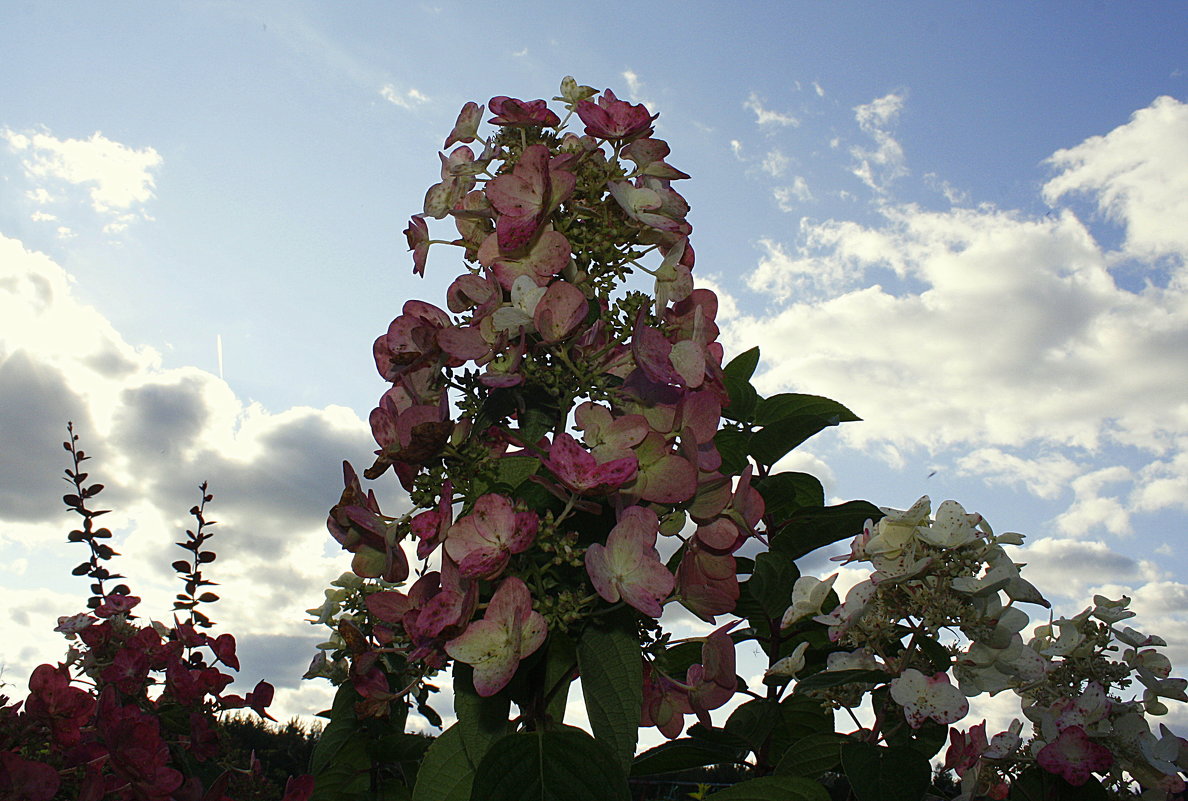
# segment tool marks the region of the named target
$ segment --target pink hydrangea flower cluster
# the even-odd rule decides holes
[[[368,580],[365,614],[354,615],[339,632],[329,645],[352,656],[351,681],[378,712],[392,693],[377,677],[384,654],[398,654],[428,672],[454,659],[473,666],[475,689],[484,697],[499,692],[553,630],[564,630],[600,608],[622,603],[653,619],[675,600],[706,621],[732,611],[740,594],[734,554],[754,533],[764,509],[749,472],[724,476],[714,440],[726,402],[715,294],[692,286],[689,207],[672,183],[689,176],[667,164],[668,144],[653,137],[655,115],[606,91],[600,94],[567,78],[561,86],[564,120],[543,101],[500,97],[464,106],[445,142],[440,177],[405,231],[417,275],[443,245],[455,247],[463,268],[446,290],[445,306],[410,300],[373,347],[378,373],[391,384],[370,416],[378,457],[363,475],[374,480],[391,468],[416,505],[406,516],[387,517],[347,464],[343,497],[330,513],[329,530],[353,556],[353,571]],[[676,682],[648,667],[649,698],[671,682],[671,713],[643,713],[668,732],[674,715],[707,713],[735,693],[732,640],[711,635],[713,661]],[[626,290],[624,280],[638,270],[655,280],[653,294]],[[398,588],[411,575],[405,542],[427,563],[410,589]],[[457,236],[432,239],[429,220],[449,221]],[[662,562],[660,552],[680,549],[675,571]],[[480,142],[483,112],[496,130]],[[576,586],[589,592],[550,593],[551,588]],[[575,116],[581,131],[566,127]]]

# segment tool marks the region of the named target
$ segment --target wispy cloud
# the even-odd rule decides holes
[[[907,174],[903,149],[890,132],[904,104],[904,95],[891,93],[868,103],[854,108],[855,118],[860,128],[874,140],[875,148],[855,146],[850,151],[856,161],[850,170],[869,187],[879,193],[884,193],[893,181]]]
[[[429,97],[413,87],[402,91],[391,84],[385,84],[380,91],[380,95],[389,102],[403,109],[411,109],[429,101]]]
[[[746,101],[743,102],[743,107],[753,112],[756,116],[756,123],[761,127],[775,126],[780,127],[790,126],[794,127],[799,125],[799,120],[790,114],[766,108],[762,100],[756,92],[751,92]]]

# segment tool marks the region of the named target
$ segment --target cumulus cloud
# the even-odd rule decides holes
[[[50,203],[55,199],[50,189],[63,183],[87,187],[92,208],[99,214],[116,218],[107,225],[117,231],[144,214],[143,206],[154,197],[156,171],[162,166],[162,156],[151,146],[137,149],[109,139],[97,131],[88,139],[60,139],[45,131],[21,133],[7,128],[0,132],[0,138],[7,142],[9,149],[17,154],[27,178],[36,185],[28,196],[41,206]]]
[[[1126,235],[1123,250],[1127,256],[1149,260],[1171,255],[1182,267],[1188,248],[1188,162],[1188,104],[1163,95],[1148,107],[1135,112],[1130,121],[1105,135],[1092,137],[1073,147],[1056,151],[1047,162],[1060,172],[1043,186],[1043,198],[1054,205],[1069,194],[1084,194],[1108,217],[1124,226]]]
[[[276,412],[243,401],[218,377],[194,368],[163,368],[156,352],[127,343],[100,312],[74,297],[70,275],[45,255],[27,250],[18,240],[0,236],[0,317],[8,322],[0,333],[0,547],[6,564],[27,564],[22,581],[69,587],[58,594],[7,589],[1,602],[9,611],[0,636],[29,646],[3,655],[11,675],[25,677],[38,662],[60,660],[66,645],[53,634],[54,616],[84,608],[86,580],[62,581],[83,555],[64,541],[72,521],[62,507],[65,421],[74,420],[88,454],[91,479],[107,486],[95,505],[114,510],[104,521],[116,534],[112,545],[122,554],[111,566],[125,575],[151,616],[168,620],[177,583],[168,566],[182,555],[173,543],[192,522],[185,511],[198,501],[198,483],[209,478],[215,499],[208,511],[217,560],[205,570],[224,599],[209,614],[240,641],[245,658],[240,680],[249,685],[263,677],[288,690],[279,696],[283,715],[311,710],[283,704],[310,693],[295,685],[323,634],[303,622],[304,610],[319,603],[322,588],[348,564],[324,530],[325,515],[341,491],[341,460],[366,461],[372,446],[367,426],[351,409],[299,407]]]
[[[877,197],[872,220],[804,219],[793,236],[760,238],[757,263],[745,281],[769,305],[760,312],[750,304],[723,330],[727,348],[737,351],[760,341],[764,356],[755,380],[761,392],[802,391],[838,398],[865,420],[838,430],[839,448],[859,450],[897,468],[912,454],[955,469],[955,475],[1022,489],[1053,506],[1050,534],[1017,554],[1039,587],[1085,601],[1096,587],[1154,596],[1154,587],[1170,580],[1156,564],[1111,550],[1105,538],[1130,535],[1140,528],[1139,515],[1188,510],[1188,360],[1188,291],[1183,198],[1188,197],[1188,105],[1162,97],[1111,132],[1058,152],[1046,163],[1056,171],[1042,188],[1046,201],[1086,200],[1095,224],[1120,226],[1126,235],[1121,252],[1110,252],[1078,212],[1087,206],[1059,206],[1043,217],[984,204],[938,211],[895,201],[883,190],[902,169],[903,153],[890,132],[903,98],[894,93],[856,110],[857,122],[877,141],[874,150],[860,152]],[[1188,619],[1181,609],[1162,618],[1188,637]]]

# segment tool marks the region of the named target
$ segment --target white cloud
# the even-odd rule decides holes
[[[1105,135],[1090,138],[1075,147],[1059,150],[1048,159],[1049,164],[1061,171],[1043,186],[1043,198],[1053,205],[1069,193],[1088,194],[1099,210],[1126,228],[1124,252],[1131,257],[1151,260],[1172,254],[1182,266],[1188,249],[1188,145],[1188,105],[1165,95],[1133,114],[1130,121]]]
[[[790,159],[778,149],[773,149],[765,155],[761,165],[762,170],[773,177],[777,177],[783,174],[790,163]]]
[[[756,92],[751,92],[742,106],[756,114],[756,122],[760,127],[773,126],[785,127],[790,126],[795,127],[799,125],[799,120],[790,114],[775,111],[765,107],[762,100]]]
[[[19,157],[27,177],[36,182],[63,182],[87,187],[92,207],[97,213],[118,215],[124,220],[142,215],[142,207],[153,197],[155,185],[154,173],[163,163],[161,155],[151,147],[136,149],[109,139],[98,131],[88,139],[59,139],[47,132],[23,134],[5,128],[0,135]],[[37,186],[32,191],[32,199],[43,205],[51,201],[52,196],[45,186]]]
[[[84,608],[87,581],[67,576],[83,555],[64,539],[70,523],[60,505],[66,420],[74,420],[88,454],[91,479],[107,486],[95,504],[115,511],[104,519],[116,535],[111,544],[122,554],[111,564],[144,599],[143,609],[155,618],[167,620],[178,584],[168,565],[181,556],[173,541],[194,522],[185,513],[197,500],[197,484],[209,478],[215,498],[208,517],[218,521],[211,544],[220,558],[207,569],[225,602],[213,605],[210,616],[239,639],[247,685],[265,677],[279,686],[295,687],[321,634],[303,622],[304,610],[319,603],[324,585],[350,564],[324,530],[325,513],[341,492],[341,459],[365,462],[372,447],[367,424],[344,407],[294,408],[274,413],[242,400],[220,378],[195,368],[162,368],[158,353],[128,344],[97,309],[80,302],[73,294],[71,277],[44,254],[27,251],[17,239],[0,238],[0,379],[0,563],[27,566],[21,581],[66,588],[59,594],[22,591],[19,598],[0,599],[9,613],[0,629],[5,641],[31,643],[29,648],[4,655],[11,675],[25,677],[38,662],[60,660],[66,644],[52,633],[53,618]]]
[[[738,139],[733,139],[729,142],[732,153],[736,159],[742,159],[742,153],[743,145]]]
[[[1058,529],[1070,535],[1081,535],[1101,528],[1112,534],[1127,535],[1133,533],[1129,512],[1118,495],[1103,495],[1102,490],[1109,485],[1133,481],[1133,476],[1125,467],[1113,466],[1094,471],[1078,477],[1070,483],[1076,497],[1074,503],[1057,520]]]
[[[790,186],[778,187],[773,190],[773,194],[781,211],[788,212],[796,210],[798,204],[802,204],[812,200],[813,196],[803,176],[796,176]]]
[[[990,484],[1021,485],[1039,498],[1054,499],[1068,486],[1068,482],[1081,473],[1081,466],[1066,455],[1049,453],[1027,458],[1006,452],[998,448],[979,448],[959,458],[957,464],[960,473],[977,475]]]
[[[410,110],[416,106],[428,102],[429,98],[417,89],[412,88],[402,91],[391,84],[385,84],[380,91],[380,95],[389,102],[403,109]]]
[[[874,140],[874,149],[855,146],[850,151],[856,161],[850,170],[869,187],[877,192],[885,192],[896,179],[907,174],[903,149],[890,132],[904,104],[904,95],[895,93],[890,93],[867,104],[854,107],[855,118],[862,130]]]
[[[646,95],[645,85],[636,72],[630,69],[627,69],[620,73],[627,85],[630,100],[636,103],[644,105],[652,114],[656,114],[660,112],[656,102]]]
[[[1163,98],[1113,132],[1062,152],[1052,163],[1067,166],[1044,189],[1053,201],[1077,187],[1128,231],[1128,263],[1107,252],[1071,208],[1038,217],[985,205],[936,211],[883,199],[874,222],[803,219],[794,239],[760,238],[757,265],[745,280],[768,306],[751,305],[722,332],[727,348],[737,351],[761,342],[764,356],[755,383],[765,393],[793,390],[823,394],[848,404],[865,422],[838,430],[839,441],[895,465],[914,454],[955,463],[958,474],[1022,488],[1039,498],[1067,504],[1052,520],[1056,531],[1078,536],[1127,535],[1136,528],[1135,514],[1188,509],[1188,405],[1181,389],[1188,384],[1188,284],[1180,275],[1188,247],[1176,225],[1156,237],[1160,197],[1173,207],[1179,201],[1163,193],[1172,186],[1188,197],[1188,159],[1181,159],[1182,143],[1167,144],[1181,124],[1182,105]],[[859,119],[874,132],[893,119],[903,100],[893,94],[861,109]],[[1125,286],[1114,279],[1120,268],[1128,272]]]
[[[823,88],[817,81],[813,81],[812,86],[818,97],[825,97],[826,92]]]

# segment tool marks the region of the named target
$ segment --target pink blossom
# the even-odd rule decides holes
[[[585,320],[589,307],[587,299],[583,292],[573,284],[559,280],[552,283],[541,298],[533,314],[533,320],[536,328],[545,342],[554,343],[566,338]]]
[[[525,149],[512,171],[497,176],[487,184],[486,194],[491,204],[500,214],[496,226],[499,248],[506,252],[514,252],[529,244],[549,214],[571,195],[576,185],[576,176],[563,168],[572,160],[570,156],[552,157],[544,144],[534,144]]]
[[[575,112],[586,125],[585,134],[611,140],[631,139],[652,133],[651,123],[656,117],[649,114],[647,109],[641,104],[633,105],[617,99],[609,88],[598,99],[597,104],[587,100],[578,101]]]
[[[518,277],[527,275],[539,286],[544,287],[569,264],[572,252],[569,240],[562,234],[547,226],[531,244],[527,251],[514,257],[506,255],[501,249],[499,236],[493,233],[484,239],[478,251],[477,258],[481,265],[490,267],[499,284],[506,290],[510,290]]]
[[[472,101],[466,103],[461,110],[453,128],[442,146],[444,150],[454,143],[468,143],[474,141],[477,136],[477,130],[485,107]]]
[[[670,153],[670,146],[663,140],[647,138],[641,138],[632,142],[621,151],[623,156],[637,164],[637,173],[668,180],[689,178],[689,175],[668,165],[664,160]]]
[[[488,697],[502,690],[512,678],[521,660],[535,652],[546,640],[547,626],[543,616],[531,609],[531,594],[523,581],[515,577],[508,577],[502,582],[492,598],[482,619],[471,623],[464,633],[445,644],[445,650],[451,657],[472,666],[474,670],[473,681],[476,692],[483,697]]]
[[[704,547],[695,537],[688,544],[676,573],[677,596],[683,605],[701,619],[713,622],[715,615],[733,612],[738,599],[740,590],[736,574],[736,561],[732,555],[716,553]]]
[[[515,512],[510,498],[492,493],[481,496],[475,503],[473,511],[450,527],[445,543],[446,552],[457,562],[462,575],[471,577],[494,578],[506,567],[511,555],[525,551],[534,541],[538,527],[538,518],[534,512]]]
[[[666,675],[654,669],[650,663],[645,663],[643,677],[643,701],[641,709],[641,727],[656,726],[669,740],[679,737],[684,729],[684,714],[691,714],[693,710],[689,705],[688,691]]]
[[[633,506],[624,511],[617,524],[609,534],[606,545],[594,543],[587,547],[585,559],[587,571],[598,594],[608,602],[615,603],[621,599],[637,609],[653,617],[659,617],[663,611],[662,602],[672,591],[675,579],[661,561],[655,545],[660,522],[655,512],[645,507]]]
[[[1079,726],[1072,726],[1061,731],[1057,739],[1044,746],[1036,756],[1037,763],[1045,770],[1061,776],[1071,784],[1078,787],[1084,785],[1093,772],[1105,772],[1114,764],[1114,757],[1108,748],[1091,740],[1083,728]]]
[[[689,686],[689,704],[701,723],[707,727],[713,725],[708,712],[725,704],[734,696],[739,683],[735,672],[735,645],[729,634],[730,629],[737,625],[737,621],[716,629],[705,640],[702,647],[702,663],[692,665],[687,671],[686,682]]]
[[[414,253],[414,274],[424,276],[425,269],[430,240],[427,224],[423,215],[414,215],[410,220],[409,227],[403,231],[406,237],[410,251]]]
[[[487,104],[494,116],[488,121],[492,124],[504,126],[531,126],[554,127],[560,125],[560,120],[555,113],[548,109],[546,101],[542,99],[525,101],[502,96],[491,97]]]
[[[438,154],[442,164],[440,172],[442,181],[430,187],[426,194],[423,205],[423,214],[438,219],[442,219],[459,204],[466,195],[475,187],[476,181],[471,168],[474,163],[474,153],[469,147],[460,146],[448,155]]]
[[[555,436],[548,455],[542,462],[561,482],[573,491],[584,494],[604,494],[618,488],[633,478],[638,468],[638,461],[634,455],[609,461],[601,464],[568,433],[562,433]]]

